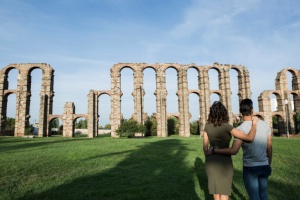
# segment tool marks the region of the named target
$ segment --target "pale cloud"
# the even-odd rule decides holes
[[[174,37],[188,37],[195,34],[197,35],[210,32],[210,34],[214,35],[214,31],[220,30],[222,26],[223,27],[228,26],[232,26],[232,23],[235,17],[237,17],[240,13],[245,12],[255,6],[260,1],[240,1],[237,0],[233,1],[217,1],[219,2],[211,1],[206,1],[205,3],[202,1],[194,1],[185,12],[185,14],[183,17],[182,22],[176,24],[174,28],[170,31],[170,35]]]

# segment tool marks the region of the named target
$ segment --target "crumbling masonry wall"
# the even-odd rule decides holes
[[[26,127],[29,125],[30,98],[31,78],[30,74],[32,70],[38,68],[42,70],[42,83],[40,95],[39,136],[42,137],[51,135],[50,123],[55,118],[60,118],[63,122],[63,137],[74,137],[74,123],[77,118],[82,117],[86,118],[88,122],[88,137],[92,138],[98,136],[98,122],[99,118],[98,111],[99,103],[98,99],[102,94],[106,94],[110,96],[111,106],[110,120],[111,124],[111,137],[117,137],[116,131],[120,125],[122,119],[121,106],[121,70],[124,68],[129,68],[133,70],[134,84],[134,90],[132,94],[134,98],[134,112],[132,117],[138,122],[143,123],[148,115],[144,111],[144,99],[145,93],[144,88],[143,71],[147,68],[151,68],[155,70],[156,76],[156,88],[155,92],[156,100],[156,111],[155,115],[157,122],[157,137],[167,137],[167,119],[170,113],[167,113],[167,106],[166,101],[168,93],[166,86],[166,70],[171,67],[177,71],[177,79],[178,113],[171,114],[179,118],[179,134],[183,137],[190,137],[190,130],[189,95],[193,93],[198,95],[199,99],[200,121],[202,130],[209,113],[211,94],[217,94],[221,100],[228,109],[231,123],[233,119],[229,70],[236,70],[238,74],[238,93],[239,101],[245,98],[251,98],[250,81],[249,73],[246,66],[215,63],[207,66],[200,66],[193,64],[186,65],[174,63],[158,63],[154,64],[140,63],[119,63],[112,66],[110,70],[111,82],[111,90],[90,90],[88,94],[88,104],[87,113],[83,114],[75,114],[75,106],[73,102],[65,102],[64,111],[62,115],[52,115],[54,75],[54,71],[48,64],[42,63],[30,64],[11,64],[1,70],[0,75],[0,99],[1,121],[1,131],[5,130],[6,123],[7,102],[7,98],[11,93],[16,95],[16,119],[14,136],[24,136]],[[300,71],[292,68],[287,68],[277,73],[276,81],[276,90],[270,90],[262,92],[258,99],[259,103],[259,112],[255,113],[263,118],[272,126],[272,116],[279,115],[285,119],[289,115],[290,127],[291,131],[295,130],[292,118],[293,112],[290,105],[289,110],[284,110],[284,100],[287,99],[291,105],[290,95],[293,95],[294,100],[295,110],[300,108],[300,100],[299,83]],[[197,69],[198,77],[198,88],[194,90],[188,90],[187,70],[191,68]],[[18,69],[18,85],[16,90],[8,90],[8,74],[11,69]],[[218,72],[219,90],[210,90],[209,73],[209,69],[214,69]],[[278,111],[272,113],[270,103],[270,94],[276,94],[278,103]],[[288,90],[286,74],[287,71],[291,72],[293,75],[292,91]]]
[[[263,116],[264,120],[268,122],[268,123],[272,128],[272,120],[273,116],[279,116],[279,132],[286,133],[288,128],[289,133],[294,134],[295,132],[295,126],[293,117],[295,113],[295,110],[300,109],[300,70],[292,68],[286,68],[277,73],[275,81],[275,90],[267,90],[262,92],[258,98],[259,108],[259,115]],[[270,98],[272,94],[276,96],[277,104],[277,111],[273,112],[271,111]],[[287,72],[290,72],[292,75],[292,90],[289,90],[287,76]],[[292,110],[292,103],[294,104],[294,110]],[[283,122],[285,118],[289,123]],[[294,97],[292,102],[291,94]],[[285,104],[286,99],[288,104]]]
[[[31,84],[31,71],[37,68],[42,69],[42,82],[40,94],[40,99],[39,128],[39,132],[38,134],[40,137],[47,136],[48,128],[48,120],[49,116],[52,112],[53,96],[54,96],[53,87],[54,70],[48,64],[42,63],[33,63],[31,64],[11,64],[1,70],[0,75],[0,95],[1,127],[1,131],[5,129],[6,123],[7,100],[8,96],[12,93],[16,95],[16,107],[15,128],[14,132],[15,136],[24,136],[25,130],[29,125],[30,112]],[[18,80],[17,89],[13,90],[9,90],[8,75],[9,71],[13,69],[18,69]]]
[[[166,101],[168,93],[166,89],[166,75],[165,73],[168,68],[173,68],[177,71],[178,89],[177,93],[178,99],[178,109],[179,113],[176,114],[179,120],[179,135],[185,137],[190,137],[190,119],[191,115],[189,111],[189,96],[192,92],[199,96],[199,105],[201,124],[204,125],[209,113],[210,101],[210,96],[214,93],[220,96],[220,100],[228,107],[230,119],[232,122],[232,112],[231,95],[229,71],[233,69],[238,72],[239,92],[238,91],[239,100],[251,97],[250,80],[248,71],[245,66],[226,65],[215,63],[209,66],[185,65],[174,63],[163,64],[159,63],[154,64],[142,63],[120,63],[114,65],[111,69],[111,91],[90,91],[89,95],[89,111],[90,123],[94,123],[98,120],[91,120],[92,117],[96,118],[97,116],[95,107],[98,105],[98,96],[103,93],[110,95],[111,101],[111,113],[110,117],[111,123],[111,133],[112,137],[117,137],[116,131],[120,125],[122,119],[121,106],[121,98],[122,94],[121,87],[121,70],[124,68],[129,68],[133,70],[134,84],[134,90],[132,94],[134,98],[134,112],[132,117],[138,122],[143,123],[146,119],[147,115],[144,111],[144,99],[145,93],[143,83],[143,71],[147,68],[151,68],[155,70],[156,76],[156,88],[155,92],[156,100],[156,112],[155,114],[157,122],[157,137],[166,137],[168,132],[167,127],[167,106]],[[189,68],[193,68],[197,70],[198,74],[198,90],[188,90],[187,71]],[[219,90],[210,90],[208,70],[213,69],[218,70]],[[95,137],[96,130],[92,130]]]

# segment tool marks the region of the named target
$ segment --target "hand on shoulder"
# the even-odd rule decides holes
[[[258,123],[259,119],[257,116],[252,116],[252,121],[253,125],[256,125]]]

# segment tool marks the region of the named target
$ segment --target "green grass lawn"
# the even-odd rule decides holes
[[[167,200],[212,199],[208,193],[206,176],[204,168],[204,157],[202,151],[202,139],[198,137],[183,138],[176,136],[165,138],[142,138],[128,139],[101,137],[92,139],[86,138],[64,138],[60,137],[38,138],[31,139],[27,138],[0,137],[0,199],[32,199],[86,199],[114,199],[119,200],[128,199],[160,199]],[[299,199],[300,193],[300,139],[292,138],[273,138],[273,171],[269,181],[269,187],[268,192],[270,200]],[[242,180],[242,151],[233,158],[235,169],[231,199],[248,199]]]

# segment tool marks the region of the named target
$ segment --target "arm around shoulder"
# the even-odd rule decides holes
[[[218,149],[214,149],[214,151],[216,154],[229,155],[235,155],[237,154],[239,150],[241,145],[242,145],[242,141],[240,140],[234,140],[234,141],[231,147],[230,148]]]
[[[239,130],[234,128],[230,133],[237,138],[238,138],[244,141],[248,142],[252,142],[254,139],[256,134],[256,130],[257,124],[259,120],[257,117],[253,117],[252,120],[252,126],[250,131],[249,134],[246,134]]]

